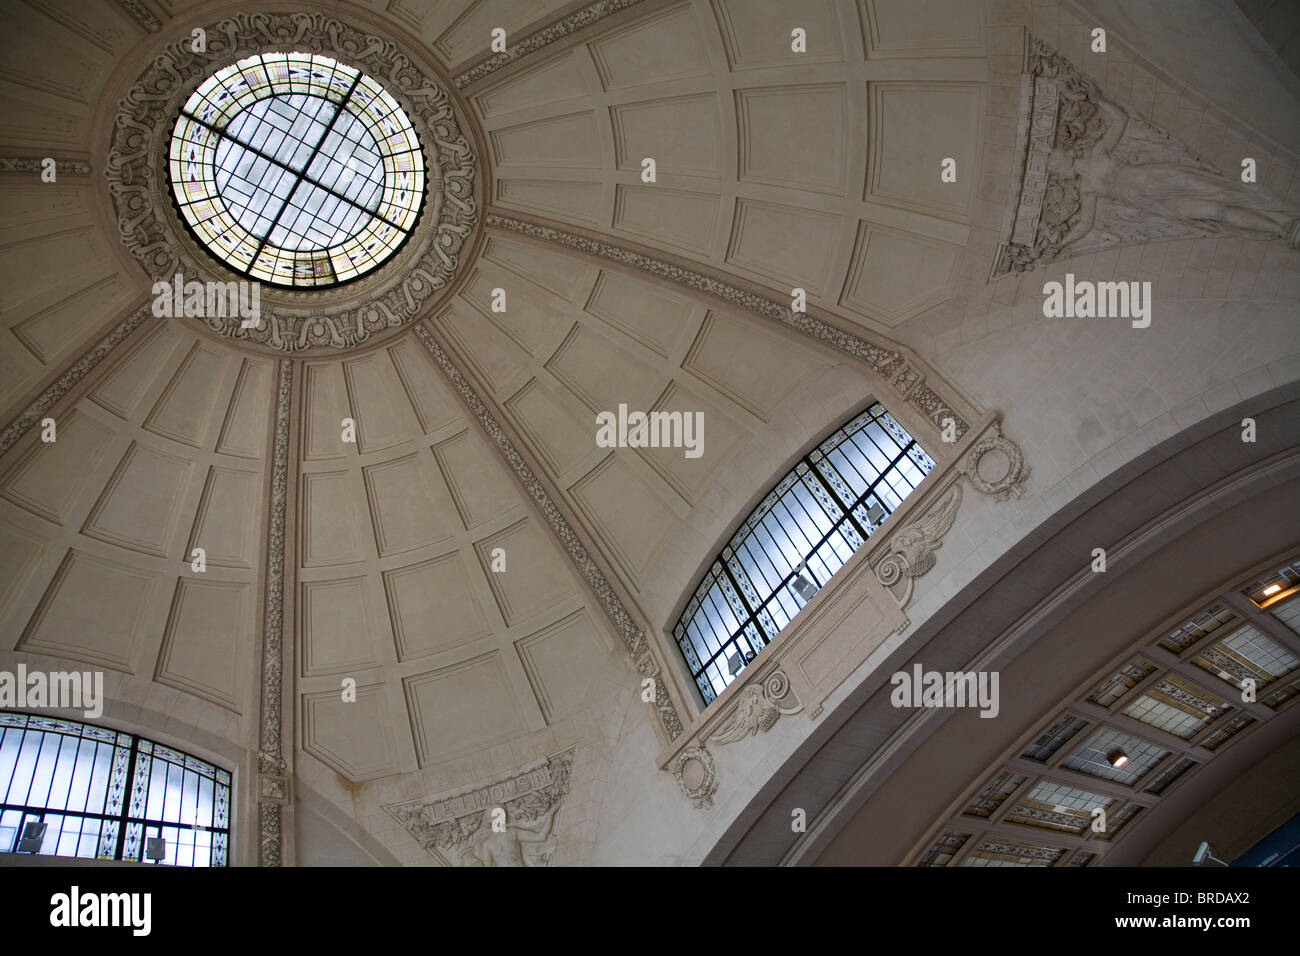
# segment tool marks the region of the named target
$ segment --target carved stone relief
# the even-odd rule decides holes
[[[999,501],[1022,496],[1025,482],[1032,470],[1025,465],[1022,451],[1017,444],[1002,435],[1000,423],[994,422],[990,433],[979,439],[967,452],[957,466],[957,470],[969,480],[972,486],[982,493],[993,496]]]
[[[430,195],[412,240],[388,265],[340,290],[298,292],[268,287],[263,290],[260,328],[244,328],[240,316],[205,316],[203,322],[221,335],[287,353],[324,348],[345,349],[360,345],[377,332],[409,323],[436,293],[447,291],[458,269],[460,253],[478,225],[479,213],[475,195],[476,157],[461,127],[456,107],[444,85],[404,55],[394,43],[321,14],[240,14],[207,25],[207,52],[191,53],[187,37],[168,44],[122,99],[109,152],[106,171],[122,241],[154,280],[172,281],[173,275],[230,277],[227,271],[209,262],[180,223],[174,209],[165,169],[168,139],[181,103],[201,81],[220,67],[256,53],[284,48],[329,54],[377,79],[402,104],[419,134],[431,170],[430,183],[441,183],[441,193]]]
[[[0,159],[0,172],[28,172],[41,173],[43,169],[43,160],[39,158],[18,158],[6,157]],[[56,160],[55,167],[56,173],[62,173],[80,175],[88,175],[91,171],[90,163],[82,161]]]
[[[641,2],[641,0],[598,0],[583,7],[527,36],[522,40],[509,46],[504,52],[495,53],[482,62],[456,76],[453,82],[458,90],[480,80],[523,56],[533,53],[612,14]]]
[[[129,13],[149,32],[158,32],[161,28],[161,23],[153,13],[138,0],[119,0],[123,8]]]
[[[733,743],[760,732],[767,732],[773,727],[781,716],[797,714],[803,708],[791,689],[787,676],[778,668],[757,683],[751,684],[745,688],[736,704],[711,735],[709,740],[722,744]]]
[[[558,843],[553,833],[556,816],[569,789],[575,746],[491,781],[398,804],[383,806],[426,850],[445,863],[455,866],[546,866]]]
[[[1233,179],[1168,134],[1103,94],[1099,86],[1053,49],[1032,36],[1027,38],[1026,67],[1022,82],[1016,200],[990,277],[1026,271],[1061,258],[1071,257],[1114,246],[1189,237],[1222,236],[1286,240],[1292,249],[1300,248],[1300,217],[1261,187]]]
[[[710,809],[718,786],[716,765],[712,756],[703,745],[687,747],[679,753],[669,766],[681,790],[692,802],[695,809]]]

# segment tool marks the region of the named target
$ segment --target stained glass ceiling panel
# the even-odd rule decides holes
[[[426,169],[417,134],[402,107],[372,78],[322,55],[298,53],[267,53],[244,59],[213,74],[187,101],[172,131],[168,167],[175,203],[185,223],[210,253],[235,271],[272,285],[319,288],[355,279],[386,262],[408,238],[418,220],[426,192]]]

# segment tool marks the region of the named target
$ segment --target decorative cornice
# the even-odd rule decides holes
[[[49,386],[13,421],[0,434],[0,457],[6,454],[26,432],[34,425],[87,374],[103,361],[108,354],[137,328],[151,317],[151,310],[147,307],[142,307],[118,324],[103,338],[87,351],[54,382]]]
[[[442,194],[426,198],[427,213],[404,251],[383,267],[343,289],[301,292],[263,286],[260,328],[244,328],[240,316],[205,316],[203,321],[218,334],[286,353],[318,348],[352,349],[380,331],[408,324],[435,293],[448,290],[458,269],[460,253],[478,225],[479,212],[475,195],[476,157],[461,129],[454,102],[442,82],[416,65],[392,42],[321,14],[239,14],[207,25],[207,51],[193,53],[187,35],[165,46],[122,99],[105,169],[122,241],[154,280],[171,281],[176,272],[227,279],[233,275],[208,257],[183,228],[174,210],[165,168],[168,141],[179,107],[190,90],[219,67],[253,54],[285,47],[329,54],[375,78],[403,104],[432,163],[430,180],[441,180]]]
[[[806,313],[796,313],[787,305],[684,266],[635,251],[605,239],[597,239],[516,217],[490,213],[485,217],[484,226],[505,230],[558,245],[630,267],[712,296],[794,330],[869,366],[894,386],[939,429],[943,429],[947,419],[952,419],[958,440],[970,429],[969,423],[923,379],[922,373],[897,351],[870,342]]]
[[[635,5],[643,0],[598,0],[548,25],[510,46],[503,52],[496,53],[455,77],[453,81],[458,90],[478,81],[523,56],[533,53],[610,15]]]
[[[681,719],[643,632],[633,619],[597,564],[543,486],[473,387],[423,324],[416,324],[415,334],[466,404],[485,433],[495,444],[520,483],[542,513],[581,576],[594,593],[603,610],[624,642],[639,675],[655,680],[655,708],[664,732],[671,742],[684,733]]]
[[[460,866],[507,865],[511,863],[535,866],[545,865],[556,846],[552,833],[554,818],[569,790],[576,746],[534,762],[486,782],[382,807],[430,853],[442,861]],[[498,808],[504,811],[504,829],[494,831],[488,818]]]
[[[120,5],[129,13],[149,32],[158,32],[161,28],[161,23],[153,13],[138,0],[119,0]]]
[[[43,159],[36,158],[0,157],[0,172],[30,172],[39,173],[43,171]],[[56,160],[55,169],[57,173],[87,175],[91,173],[91,167],[90,162],[70,160]]]
[[[260,845],[259,863],[264,866],[279,866],[282,861],[281,805],[287,800],[287,766],[282,753],[282,686],[285,541],[289,466],[289,438],[294,363],[282,359],[278,364],[278,371],[269,510],[269,526],[263,623],[259,769],[262,780],[259,809]]]

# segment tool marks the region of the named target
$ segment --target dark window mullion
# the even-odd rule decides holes
[[[294,185],[286,195],[275,215],[270,218],[271,224],[253,256],[249,267],[256,262],[258,258],[278,223],[288,203],[304,180],[306,172],[333,128],[347,101],[352,95],[362,74],[358,73],[338,107],[322,135],[303,165],[303,172],[298,173]]]
[[[790,472],[773,486],[773,491],[790,480],[791,484],[761,515],[750,514],[728,545],[740,570],[735,571],[721,554],[716,561],[745,609],[745,617],[719,650],[704,660],[694,676],[707,703],[717,697],[709,673],[732,646],[743,651],[742,641],[757,653],[748,629],[751,624],[765,647],[778,634],[769,634],[760,621],[768,616],[776,627],[777,621],[794,616],[782,599],[798,570],[782,575],[776,562],[787,563],[787,546],[801,557],[793,568],[805,567],[815,583],[821,586],[858,550],[846,536],[846,529],[852,527],[863,544],[870,535],[854,513],[874,496],[887,516],[896,508],[881,497],[882,484],[891,498],[903,499],[918,486],[897,466],[906,459],[925,478],[926,469],[906,456],[918,443],[911,438],[896,455],[887,454],[867,431],[865,437],[888,463],[878,472],[870,458],[855,441],[854,448],[876,475],[873,481],[864,476],[845,451],[840,452],[867,487],[850,502],[833,487],[831,479],[821,472],[811,453],[800,460]],[[843,442],[853,440],[873,424],[882,428],[883,407],[873,404],[867,413],[853,420],[861,423],[850,433],[844,428]],[[743,572],[747,579],[757,573],[760,579],[749,581],[759,606],[754,605],[736,575]],[[821,535],[816,513],[804,498],[811,497],[831,526]],[[827,496],[824,502],[798,471],[801,464],[814,475],[812,480]],[[700,606],[678,621],[686,633],[700,614]],[[833,470],[837,481],[845,480],[831,458],[823,451],[825,466]],[[887,478],[897,470],[902,493]],[[780,582],[772,588],[768,567]],[[838,517],[827,509],[836,506],[842,511]],[[785,499],[793,494],[799,509]],[[900,445],[886,432],[894,449]],[[820,451],[836,435],[818,445]],[[759,583],[768,592],[760,598]],[[853,488],[845,483],[846,491],[852,495]],[[829,544],[830,554],[821,553]],[[817,570],[808,562],[816,560]]]
[[[864,504],[868,498],[874,495],[884,508],[886,504],[880,500],[880,496],[877,492],[878,487],[883,483],[893,491],[893,487],[886,480],[886,476],[896,467],[899,462],[905,458],[908,450],[917,443],[912,440],[899,455],[891,459],[888,465],[870,485],[866,492],[858,498],[854,505],[854,509]],[[908,495],[915,489],[915,485],[908,490]],[[886,516],[893,510],[886,508]],[[906,498],[903,494],[900,498]]]

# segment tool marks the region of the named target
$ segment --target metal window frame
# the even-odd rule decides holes
[[[808,563],[837,533],[849,546],[853,545],[843,530],[850,530],[859,538],[854,554],[894,511],[878,490],[882,486],[903,500],[919,486],[919,482],[902,495],[886,479],[904,460],[911,460],[925,477],[936,465],[925,450],[880,401],[873,401],[820,440],[771,486],[712,561],[691,592],[691,597],[673,629],[674,638],[706,707],[718,696],[708,676],[709,669],[735,651],[743,654],[742,670],[785,629],[776,627],[770,609],[802,571],[819,590],[831,579],[821,580]],[[742,547],[755,538],[765,517],[794,495],[795,486],[802,484],[811,492],[810,484],[816,484],[840,512],[838,517],[828,510],[816,494],[812,495],[831,527],[803,553],[800,562],[765,594],[756,586],[746,590],[733,573],[727,555],[738,555]],[[861,475],[868,483],[865,490],[849,502],[821,472],[821,464],[838,471],[828,454],[875,423],[893,434],[883,420],[887,417],[907,439],[900,451],[872,476]],[[712,655],[704,659],[692,645],[688,628],[704,613],[704,598],[715,583],[724,579],[746,611],[743,619],[730,604],[728,608],[740,621]],[[884,511],[880,521],[868,531],[853,513],[873,498]],[[926,467],[909,455],[915,448],[931,463]],[[772,502],[767,501],[774,491],[789,480],[789,486]],[[747,594],[749,589],[760,595],[756,607]],[[769,549],[761,546],[752,552],[766,556]],[[848,427],[861,418],[861,424],[849,432]],[[691,667],[692,656],[699,661],[699,668]],[[828,451],[822,449],[831,442],[835,443]],[[765,616],[773,627],[763,625]]]
[[[145,737],[97,724],[92,724],[59,718],[64,723],[79,727],[95,727],[128,738],[128,742],[95,740],[69,731],[27,726],[20,727],[0,726],[0,733],[19,729],[22,734],[19,745],[20,753],[28,733],[41,735],[42,739],[37,758],[32,767],[32,777],[34,781],[40,751],[44,749],[46,740],[52,737],[77,739],[77,755],[83,742],[89,740],[95,745],[110,748],[110,768],[117,750],[130,747],[120,811],[116,813],[105,812],[110,798],[111,776],[99,811],[89,810],[89,790],[85,807],[79,810],[49,806],[55,774],[51,774],[50,786],[45,795],[45,805],[6,802],[0,794],[0,814],[10,811],[21,813],[15,837],[10,846],[0,846],[0,853],[15,853],[27,822],[45,822],[46,815],[97,821],[101,828],[99,840],[103,839],[102,826],[106,823],[118,823],[113,859],[153,864],[162,862],[145,860],[145,838],[150,835],[161,835],[163,828],[208,832],[214,835],[213,845],[209,851],[209,867],[229,867],[232,854],[230,818],[233,807],[233,773],[208,761]],[[170,767],[178,767],[182,773],[182,790],[185,771],[211,781],[213,788],[213,818],[215,822],[220,788],[226,788],[226,826],[191,824],[130,813],[131,792],[140,758],[163,761]],[[192,767],[177,764],[164,755],[140,752],[141,742],[174,751],[212,768],[211,775]],[[139,856],[124,857],[127,828],[133,825],[140,827]],[[219,835],[225,837],[225,860],[220,863],[215,863],[215,838]],[[149,787],[155,769],[151,764],[145,782],[145,808],[147,812]],[[226,784],[217,780],[216,772],[224,772],[231,778]],[[14,777],[6,781],[6,793],[12,790]],[[30,801],[32,780],[27,783],[26,799]],[[7,711],[29,717],[42,716],[21,712]],[[75,774],[67,781],[70,794]],[[194,866],[177,862],[170,865]],[[74,767],[77,756],[73,755]]]

